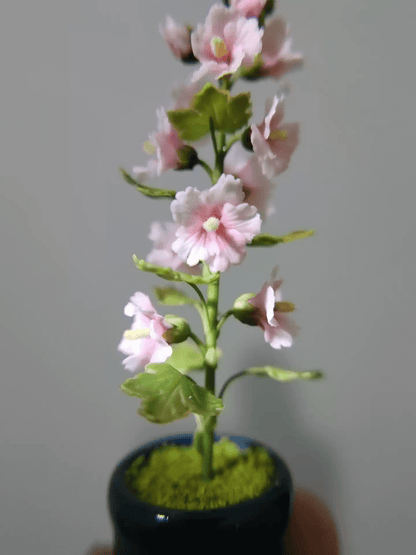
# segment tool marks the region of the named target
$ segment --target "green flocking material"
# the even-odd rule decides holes
[[[175,446],[168,445],[154,450],[146,463],[144,456],[138,458],[126,472],[126,484],[130,491],[139,499],[150,504],[167,508],[191,511],[215,509],[232,505],[260,496],[273,485],[277,477],[275,464],[267,451],[259,447],[253,447],[243,450],[227,438],[223,438],[213,444],[213,455],[214,477],[210,482],[203,481],[201,474],[201,456],[195,447]]]

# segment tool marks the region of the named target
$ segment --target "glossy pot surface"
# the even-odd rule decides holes
[[[109,509],[114,531],[114,555],[159,555],[171,553],[175,550],[194,555],[221,555],[255,553],[259,550],[263,553],[284,554],[283,539],[293,505],[294,492],[292,479],[286,462],[267,445],[246,437],[226,435],[242,449],[246,449],[252,445],[261,447],[268,451],[275,461],[277,473],[277,477],[273,486],[259,497],[230,506],[213,510],[195,511],[178,510],[151,505],[136,498],[127,488],[124,482],[124,474],[133,461],[142,454],[147,458],[155,448],[165,444],[190,445],[194,439],[190,433],[162,438],[151,442],[130,453],[116,467],[109,482],[108,499]],[[219,440],[221,436],[215,435],[215,441]]]

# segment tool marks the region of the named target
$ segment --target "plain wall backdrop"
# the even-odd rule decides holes
[[[169,201],[146,199],[123,181],[117,169],[146,163],[141,144],[156,127],[156,108],[172,106],[171,87],[186,80],[195,67],[184,66],[172,56],[157,29],[168,13],[178,22],[203,23],[212,3],[205,0],[160,1],[128,0],[40,0],[36,2],[3,2],[0,11],[1,77],[0,332],[1,350],[0,424],[0,550],[3,555],[82,555],[93,542],[112,542],[112,532],[106,502],[108,481],[115,464],[132,449],[157,437],[194,431],[194,417],[163,426],[152,424],[135,414],[140,402],[121,393],[118,386],[132,375],[122,367],[117,345],[131,322],[122,311],[134,291],[152,294],[152,286],[169,284],[134,268],[132,254],[144,258],[152,246],[147,237],[152,220],[170,220]],[[224,326],[220,344],[224,353],[217,375],[218,388],[230,376],[248,365],[273,364],[297,370],[323,369],[324,381],[283,383],[251,377],[240,380],[228,389],[218,431],[239,433],[265,442],[287,459],[296,484],[308,486],[323,498],[337,518],[344,554],[387,555],[414,551],[416,518],[415,355],[415,132],[416,124],[414,67],[416,4],[410,0],[383,2],[375,0],[281,0],[277,12],[289,21],[295,50],[305,53],[305,67],[284,77],[291,85],[285,121],[300,121],[301,139],[288,170],[276,178],[275,213],[262,230],[280,235],[298,229],[316,229],[316,237],[268,249],[251,249],[242,266],[232,268],[222,279],[221,306],[224,311],[240,293],[259,290],[277,263],[284,297],[298,306],[294,316],[302,331],[291,349],[275,350],[265,343],[261,331],[230,320]],[[239,82],[234,91],[252,91],[255,124],[263,118],[265,100],[274,95],[279,84],[270,79],[254,83]],[[199,167],[192,172],[168,172],[153,184],[181,190],[192,184],[202,190],[211,184]],[[197,326],[198,318],[189,307],[176,311]]]

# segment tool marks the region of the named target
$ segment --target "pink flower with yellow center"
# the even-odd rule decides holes
[[[287,169],[291,157],[295,149],[299,142],[299,123],[281,124],[284,114],[284,95],[276,96],[271,100],[269,99],[266,104],[266,117],[259,126],[251,125],[251,141],[255,155],[257,155],[264,175],[269,178],[281,173]]]
[[[291,347],[293,343],[293,339],[298,335],[300,329],[293,320],[286,312],[294,310],[292,303],[282,302],[282,297],[280,289],[283,282],[282,280],[276,280],[276,276],[278,268],[277,266],[272,270],[271,277],[271,282],[266,282],[259,293],[247,301],[257,309],[253,314],[253,318],[257,320],[257,324],[264,332],[265,341],[269,343],[273,348],[278,349],[282,347]]]
[[[261,220],[256,207],[244,202],[244,194],[241,181],[230,175],[222,174],[217,183],[209,189],[201,192],[195,188],[189,187],[184,191],[178,192],[171,206],[173,218],[179,226],[176,232],[177,239],[172,245],[173,251],[177,253],[181,259],[190,266],[194,266],[201,261],[205,261],[212,272],[225,272],[231,264],[240,264],[246,256],[245,246],[260,232]]]
[[[260,75],[266,77],[280,78],[286,73],[296,68],[300,67],[303,63],[303,54],[298,52],[292,52],[292,40],[289,36],[290,30],[285,20],[281,17],[276,17],[266,22],[263,36],[261,53],[262,65],[259,71]]]
[[[229,74],[235,73],[240,67],[252,67],[256,55],[260,53],[262,46],[263,29],[259,29],[257,19],[248,19],[236,10],[215,3],[211,8],[204,25],[198,24],[197,29],[191,34],[191,42],[194,55],[202,64],[192,77],[193,82],[197,80],[208,72],[217,79]]]
[[[172,328],[172,325],[165,321],[163,316],[159,315],[154,308],[148,296],[140,292],[137,292],[130,298],[130,302],[125,306],[124,313],[126,316],[135,317],[130,330],[125,332],[121,341],[118,346],[118,350],[124,354],[129,355],[122,362],[125,368],[132,372],[136,372],[150,363],[161,363],[171,356],[172,352],[172,348],[166,341],[163,336],[166,331]]]

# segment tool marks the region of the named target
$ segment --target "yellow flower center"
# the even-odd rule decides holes
[[[269,135],[269,139],[272,140],[283,140],[287,139],[288,135],[287,131],[283,130],[277,130],[279,129],[272,131]]]
[[[220,220],[218,218],[214,217],[211,217],[207,219],[203,225],[203,228],[207,231],[216,231],[218,228],[220,224]]]
[[[148,337],[150,334],[150,328],[144,328],[142,329],[132,330],[128,330],[124,332],[124,338],[128,340],[136,340],[142,338]]]
[[[276,302],[274,308],[274,310],[280,313],[281,312],[285,313],[286,312],[291,312],[295,310],[295,305],[293,304],[294,303],[281,301],[282,302]]]
[[[213,53],[217,58],[221,58],[228,55],[229,54],[227,48],[223,39],[219,37],[215,37],[211,39],[211,48]]]
[[[152,142],[148,140],[143,143],[143,148],[144,152],[150,155],[154,154],[156,150],[155,146],[152,143]]]

